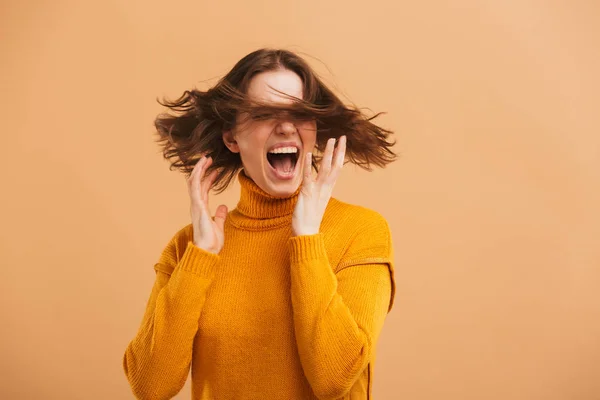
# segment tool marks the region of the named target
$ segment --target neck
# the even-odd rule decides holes
[[[284,197],[277,197],[266,192],[253,181],[242,169],[238,175],[238,179],[241,188],[240,199],[234,212],[230,215],[234,224],[257,229],[272,227],[283,223],[290,219],[294,211],[295,207],[301,188],[300,186],[294,193]]]

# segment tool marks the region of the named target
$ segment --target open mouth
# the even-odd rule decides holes
[[[269,163],[276,171],[282,175],[289,175],[293,173],[298,160],[298,152],[293,153],[267,153],[267,159]]]

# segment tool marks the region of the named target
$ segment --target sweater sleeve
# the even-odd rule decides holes
[[[289,238],[291,265],[291,292],[296,339],[302,367],[313,390],[319,399],[338,399],[347,394],[372,359],[375,347],[387,314],[392,307],[395,289],[391,241],[387,224],[378,220],[360,230],[336,269],[336,274],[330,266],[322,233]]]
[[[145,400],[156,399],[169,399],[176,395],[184,385],[188,375],[192,356],[193,341],[198,329],[198,321],[205,301],[207,289],[212,281],[219,256],[199,248],[190,240],[176,235],[163,251],[158,263],[154,267],[156,273],[155,280],[140,327],[136,335],[126,348],[122,361],[125,374],[136,398]],[[179,251],[180,247],[186,250]]]

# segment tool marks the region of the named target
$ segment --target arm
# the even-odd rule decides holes
[[[323,240],[323,234],[297,236],[289,239],[291,263],[291,291],[296,338],[299,353],[304,372],[316,395],[321,399],[336,399],[344,396],[352,387],[371,359],[386,316],[392,306],[395,288],[393,274],[391,241],[381,234],[381,229],[366,229],[356,238],[335,275],[330,265]]]
[[[156,277],[139,330],[127,347],[123,359],[123,368],[135,396],[140,399],[165,399],[174,397],[184,385],[188,375],[192,356],[193,341],[198,329],[198,321],[205,301],[207,289],[212,280],[219,256],[199,248],[190,241],[173,239],[164,250],[159,262],[155,265]],[[177,246],[187,246],[180,260],[177,260]]]

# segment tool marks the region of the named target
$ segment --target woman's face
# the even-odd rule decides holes
[[[258,186],[268,193],[277,197],[284,197],[294,193],[302,182],[305,156],[307,152],[312,152],[316,142],[316,121],[296,121],[284,118],[260,120],[253,120],[249,118],[242,122],[243,116],[239,116],[233,129],[223,133],[223,139],[227,147],[233,152],[239,152],[245,172]],[[250,82],[247,94],[254,99],[277,103],[290,103],[294,100],[285,97],[272,88],[291,96],[303,99],[303,84],[301,78],[295,73],[289,70],[282,69],[257,74]],[[275,147],[280,147],[278,154],[271,154]]]

